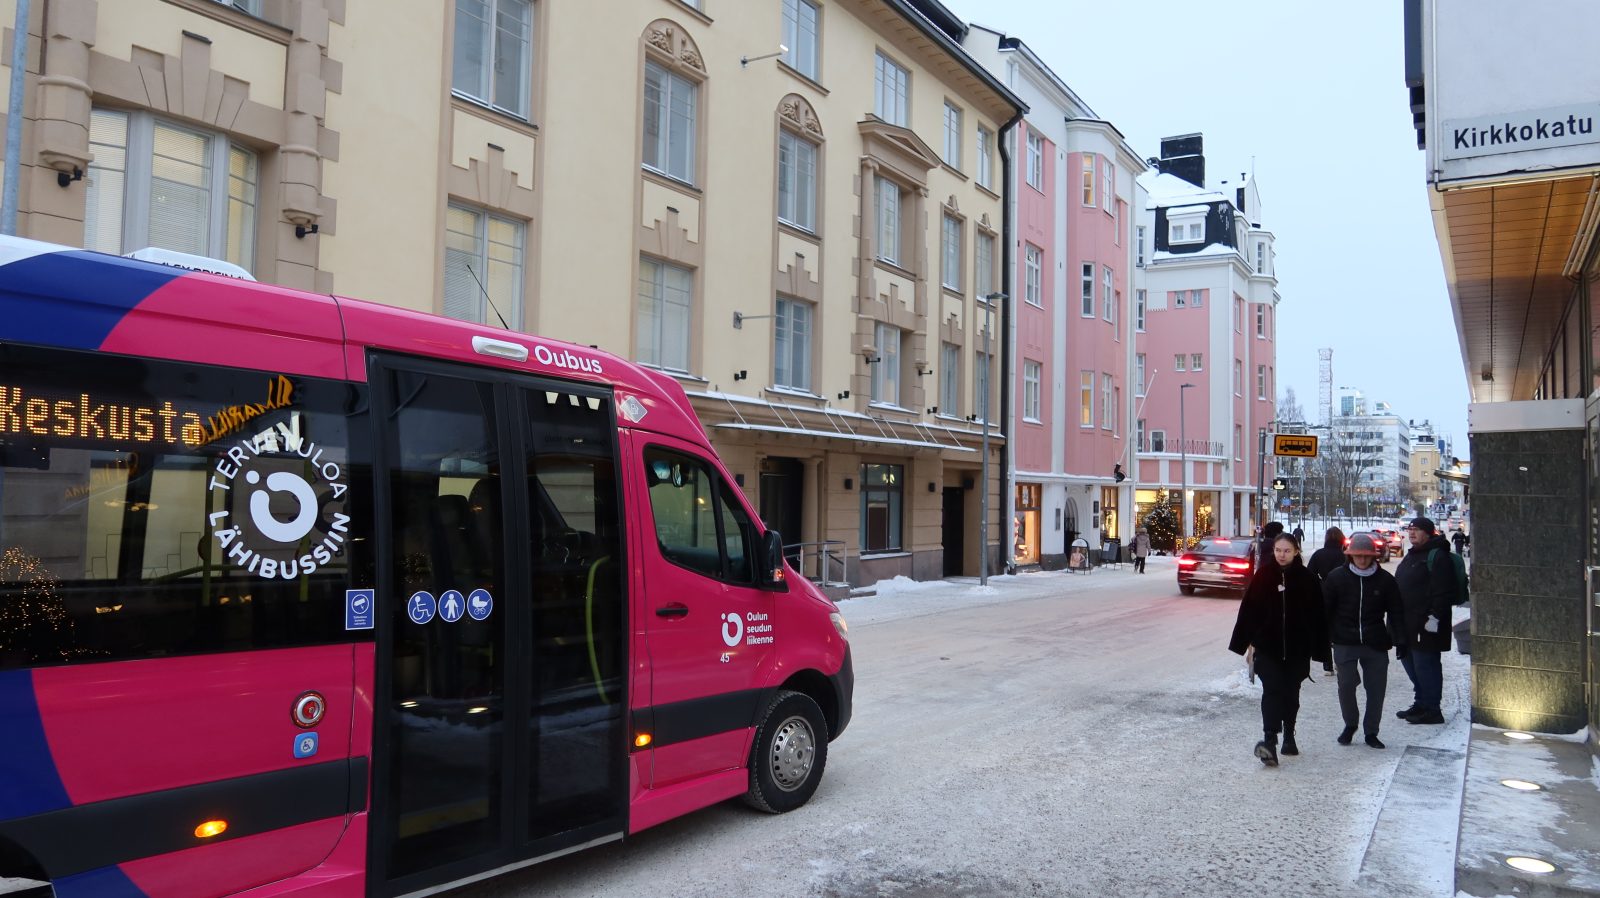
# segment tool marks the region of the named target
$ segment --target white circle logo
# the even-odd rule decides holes
[[[302,436],[298,414],[288,421],[241,440],[218,457],[206,489],[220,494],[220,509],[207,517],[219,550],[211,559],[268,579],[291,580],[312,574],[342,553],[351,518],[337,510],[348,487],[338,463],[324,457],[327,450]],[[234,519],[229,509],[242,510],[243,520]]]
[[[743,637],[743,620],[737,612],[720,615],[723,621],[722,628],[722,638],[725,644],[730,647],[737,646]]]

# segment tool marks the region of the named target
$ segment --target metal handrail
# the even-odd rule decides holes
[[[786,557],[795,557],[797,562],[794,566],[801,574],[814,582],[825,584],[849,583],[848,556],[842,551],[836,551],[831,547],[843,547],[847,544],[841,540],[825,540],[787,544],[783,546],[783,552]],[[808,549],[815,549],[814,556],[816,563],[814,571],[808,571]],[[838,567],[840,579],[835,581],[830,578],[834,566]]]

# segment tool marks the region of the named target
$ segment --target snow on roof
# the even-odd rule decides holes
[[[1179,217],[1187,215],[1202,215],[1208,213],[1210,208],[1208,205],[1198,204],[1194,205],[1170,207],[1167,209],[1168,218]]]
[[[1221,243],[1211,243],[1200,249],[1192,252],[1176,253],[1160,250],[1154,252],[1152,257],[1156,260],[1170,259],[1177,260],[1199,257],[1234,255],[1238,254],[1238,249]]]
[[[1228,201],[1229,197],[1222,193],[1196,186],[1183,179],[1165,172],[1146,172],[1137,179],[1138,183],[1145,188],[1149,197],[1146,207],[1151,209],[1181,204],[1185,205],[1204,202]]]

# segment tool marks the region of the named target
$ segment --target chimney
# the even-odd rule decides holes
[[[1205,187],[1205,161],[1203,153],[1203,135],[1198,133],[1163,138],[1160,143],[1160,157],[1157,161],[1157,167],[1159,171],[1174,175],[1202,189]]]

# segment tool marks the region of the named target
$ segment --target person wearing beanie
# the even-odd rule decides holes
[[[1442,724],[1442,654],[1451,648],[1452,606],[1457,590],[1448,541],[1438,533],[1434,522],[1426,517],[1416,517],[1408,527],[1410,549],[1397,567],[1394,575],[1398,584],[1404,608],[1405,628],[1402,634],[1408,651],[1401,660],[1414,686],[1414,701],[1411,707],[1397,713],[1397,717],[1414,724]],[[1444,562],[1429,564],[1430,555],[1437,550]]]
[[[1329,573],[1345,564],[1345,539],[1343,531],[1338,527],[1329,527],[1326,533],[1324,545],[1313,554],[1306,565],[1320,580],[1324,580]]]
[[[1358,724],[1362,725],[1367,746],[1380,749],[1385,747],[1379,736],[1388,675],[1388,650],[1395,647],[1398,657],[1406,657],[1408,650],[1404,635],[1404,608],[1395,578],[1375,562],[1380,550],[1370,534],[1360,532],[1351,537],[1347,563],[1329,572],[1322,582],[1322,593],[1333,660],[1336,667],[1339,701],[1345,727],[1335,741],[1342,745],[1350,745]],[[1364,683],[1367,702],[1365,717],[1361,718],[1355,688]]]
[[[1263,737],[1254,747],[1254,754],[1266,766],[1278,765],[1278,735],[1283,733],[1282,754],[1299,755],[1295,734],[1301,683],[1310,677],[1310,662],[1314,659],[1327,663],[1329,656],[1324,614],[1317,579],[1303,566],[1294,537],[1281,533],[1281,529],[1265,558],[1260,561],[1242,600],[1229,646],[1231,651],[1245,656],[1261,679],[1263,692],[1261,702]]]

